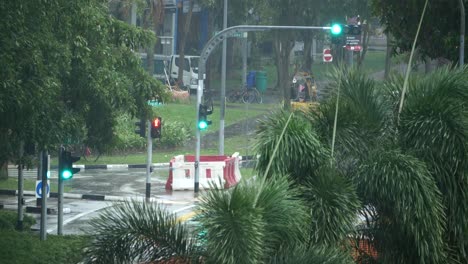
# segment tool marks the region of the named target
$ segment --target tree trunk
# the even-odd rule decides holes
[[[291,82],[291,76],[289,76],[289,56],[294,44],[290,39],[289,34],[285,34],[284,32],[280,32],[276,31],[274,41],[275,45],[276,63],[278,71],[278,76],[279,90],[282,91],[283,97],[283,104],[284,108],[288,110],[290,109],[291,91],[290,80]]]
[[[191,18],[193,13],[194,0],[189,0],[189,8],[188,13],[185,18],[185,22],[183,30],[183,33],[181,37],[179,49],[179,62],[178,77],[178,81],[179,85],[183,86],[184,85],[183,80],[183,72],[185,65],[185,46],[187,37],[191,22]]]
[[[362,44],[362,48],[363,48],[361,53],[359,53],[358,60],[358,68],[360,68],[361,67],[366,55],[370,38],[369,29],[369,23],[368,25],[367,23],[362,25],[363,31]]]
[[[388,79],[390,73],[391,67],[391,59],[393,48],[392,50],[391,38],[392,38],[390,33],[388,33],[387,36],[387,45],[386,52],[385,67],[384,78],[387,79]]]
[[[8,163],[7,161],[0,163],[0,180],[7,180],[8,178]]]
[[[304,62],[303,69],[305,69],[309,72],[311,72],[312,64],[313,63],[312,56],[312,49],[311,51],[314,35],[311,30],[311,33],[306,35],[304,39],[304,56],[303,60]]]

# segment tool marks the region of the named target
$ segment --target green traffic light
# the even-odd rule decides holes
[[[208,123],[206,121],[202,120],[200,122],[199,120],[198,127],[201,131],[202,130],[206,129],[208,127]]]
[[[63,170],[62,173],[61,177],[63,180],[67,180],[71,178],[72,178],[73,175],[71,171],[69,170]]]
[[[331,32],[333,35],[337,35],[341,34],[343,29],[341,25],[339,24],[333,24],[331,28]]]

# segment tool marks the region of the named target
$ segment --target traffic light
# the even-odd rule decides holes
[[[140,119],[140,121],[134,123],[138,127],[135,129],[135,133],[141,136],[141,137],[145,137],[146,135],[146,121],[144,119]]]
[[[340,24],[333,24],[331,27],[331,34],[336,36],[341,35],[343,30],[343,26]]]
[[[342,44],[343,40],[343,25],[339,24],[333,24],[330,29],[331,35],[331,40],[332,44]]]
[[[361,35],[361,25],[346,25],[344,31],[345,34],[348,35]]]
[[[207,115],[211,115],[213,110],[212,109],[212,108],[202,104],[200,104],[199,107],[198,127],[199,130],[205,130],[208,126],[212,124],[213,123],[209,120],[207,120]]]
[[[161,138],[162,119],[161,117],[157,117],[153,119],[151,123],[151,137],[154,138]]]
[[[81,159],[79,158],[81,157],[73,156],[72,156],[71,152],[63,150],[62,150],[59,157],[59,176],[61,180],[68,180],[72,178],[74,174],[78,173],[81,170],[78,168],[73,168],[73,163]]]

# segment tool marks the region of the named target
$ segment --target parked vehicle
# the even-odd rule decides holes
[[[184,86],[192,90],[196,90],[198,85],[198,64],[199,56],[192,56],[188,55],[184,56],[184,60],[183,81],[183,86]],[[181,64],[179,60],[179,55],[172,55],[171,57],[170,70],[170,74],[171,78],[177,81],[178,77],[178,71]]]
[[[169,71],[169,65],[171,58],[171,56],[155,54],[153,58],[154,67],[153,76],[155,78],[159,80],[165,84],[167,80],[166,75]],[[147,54],[145,53],[140,53],[140,57],[142,60],[142,64],[145,69],[147,69]]]
[[[153,75],[156,79],[160,80],[165,84],[168,80],[172,83],[178,79],[178,72],[180,63],[178,55],[164,55],[154,54],[154,70]],[[183,79],[182,86],[188,89],[196,90],[198,85],[198,62],[199,56],[185,56],[185,60],[183,74]],[[147,68],[147,53],[140,53],[140,57],[142,60],[143,67]]]

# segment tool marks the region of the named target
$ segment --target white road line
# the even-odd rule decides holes
[[[173,212],[173,213],[177,213],[194,207],[197,205],[189,205],[191,206],[187,206],[174,211]]]
[[[90,214],[99,210],[103,209],[104,207],[103,208],[99,208],[95,209],[85,212],[79,214],[64,221],[63,222],[63,226],[64,226],[69,223],[86,215]],[[56,230],[57,230],[57,228],[47,229],[47,233],[50,233]]]

